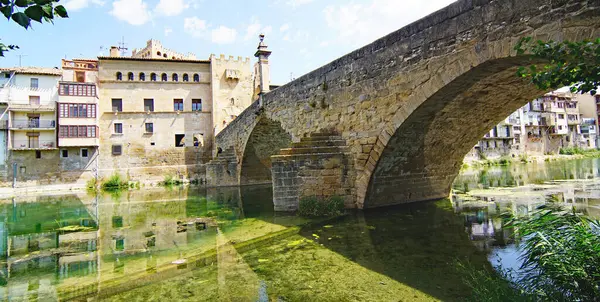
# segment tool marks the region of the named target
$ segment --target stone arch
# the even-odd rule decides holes
[[[272,179],[271,172],[271,156],[278,154],[281,149],[291,146],[292,140],[292,136],[282,128],[281,123],[262,116],[256,124],[249,136],[245,146],[241,163],[239,180],[241,185],[271,183]]]

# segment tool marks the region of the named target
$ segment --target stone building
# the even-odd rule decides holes
[[[146,47],[142,49],[132,49],[132,58],[157,59],[167,59],[192,60],[196,60],[196,56],[193,53],[183,54],[163,47],[160,41],[152,39],[147,41]],[[111,51],[111,55],[112,57],[116,50],[118,54],[118,48],[112,46]]]
[[[211,55],[207,61],[185,58],[165,49],[156,40],[150,40],[146,49],[135,51],[133,57],[121,57],[116,49],[111,49],[111,57],[98,57],[99,67],[98,81],[99,85],[99,117],[100,149],[99,157],[100,175],[107,176],[117,171],[132,180],[147,182],[162,181],[167,174],[177,178],[195,179],[203,178],[203,163],[210,159],[212,142],[215,134],[225,127],[251,104],[253,92],[253,76],[249,58],[237,58]],[[164,57],[164,51],[173,56]],[[159,51],[162,57],[158,58]]]
[[[60,149],[61,171],[71,171],[88,172],[96,169],[99,141],[98,116],[98,96],[96,83],[98,74],[98,60],[89,60],[76,59],[72,60],[62,60],[63,77],[59,83],[58,112],[58,145]]]
[[[9,162],[17,165],[17,181],[34,181],[42,179],[49,181],[57,174],[59,165],[56,126],[56,104],[58,97],[58,83],[63,73],[60,69],[40,68],[9,68],[0,70],[5,81],[1,92],[8,108],[8,130],[7,145],[10,152]],[[13,169],[8,169],[11,176]]]

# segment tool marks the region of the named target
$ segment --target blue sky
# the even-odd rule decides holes
[[[12,22],[2,25],[0,37],[4,43],[17,44],[22,50],[7,53],[5,58],[0,58],[0,67],[19,66],[18,54],[22,54],[22,66],[59,66],[61,58],[94,58],[100,55],[107,55],[109,47],[118,43],[123,36],[130,52],[132,48],[143,48],[151,37],[162,41],[163,46],[183,53],[192,52],[200,59],[207,59],[211,53],[248,57],[253,57],[258,41],[257,35],[262,32],[266,34],[266,41],[273,53],[271,57],[272,84],[283,84],[289,81],[291,76],[298,77],[343,55],[453,2],[449,0],[262,0],[255,1],[158,0],[63,0],[59,2],[67,7],[71,18],[57,20],[54,25],[36,23],[27,31]]]

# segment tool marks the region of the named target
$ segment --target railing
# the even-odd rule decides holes
[[[42,128],[55,128],[57,123],[53,120],[50,121],[46,120],[14,120],[11,124],[11,128],[31,129]]]
[[[12,149],[52,149],[56,148],[56,142],[51,140],[15,140],[12,145]]]

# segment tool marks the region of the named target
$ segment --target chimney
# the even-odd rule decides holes
[[[120,55],[118,47],[114,46],[111,46],[110,51],[110,57],[120,57]]]

